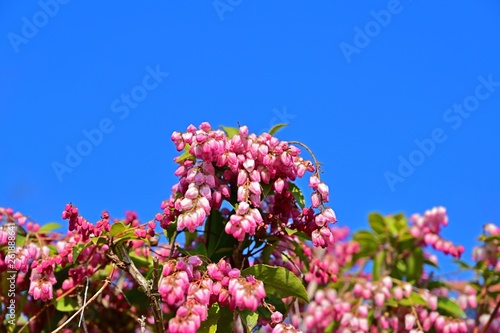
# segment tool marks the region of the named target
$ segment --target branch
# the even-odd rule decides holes
[[[489,319],[487,323],[483,328],[481,331],[481,333],[486,333],[486,332],[490,326],[492,322],[496,316],[500,308],[500,300],[499,300],[496,305],[491,315],[490,315]]]
[[[161,309],[160,296],[157,291],[159,277],[158,270],[158,260],[154,265],[152,286],[148,282],[140,272],[132,261],[127,251],[121,243],[111,248],[118,251],[123,259],[121,261],[116,253],[109,250],[106,252],[106,256],[120,268],[129,273],[138,284],[148,298],[152,309],[155,322],[155,329],[157,333],[161,333],[164,332],[163,319],[163,313]]]

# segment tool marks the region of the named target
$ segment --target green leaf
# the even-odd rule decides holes
[[[186,245],[190,245],[198,236],[198,233],[196,232],[190,232],[186,230],[185,233],[185,243]]]
[[[61,228],[61,225],[57,223],[53,222],[43,225],[39,230],[38,233],[42,234],[43,233],[48,233],[54,230],[55,229]]]
[[[152,262],[152,259],[150,262],[149,258],[151,257],[146,257],[137,255],[133,250],[129,255],[134,264],[138,267],[149,267]]]
[[[233,311],[232,311],[227,307],[224,307],[220,308],[220,313],[219,318],[217,324],[217,328],[216,333],[233,333],[234,320]]]
[[[397,224],[396,226],[396,221],[393,216],[387,216],[384,220],[391,235],[392,236],[394,237],[398,235],[399,231]]]
[[[216,303],[212,305],[212,306],[208,311],[208,316],[206,320],[202,322],[200,327],[197,332],[206,333],[213,333],[217,332],[217,324],[220,317],[220,310],[219,305]]]
[[[410,298],[404,298],[398,301],[399,304],[403,306],[409,306],[407,307],[419,305],[427,306],[428,304],[420,295],[416,293],[412,293],[410,296]]]
[[[393,215],[393,217],[395,220],[396,227],[401,231],[404,231],[408,229],[408,225],[407,220],[404,214],[403,213],[400,213]]]
[[[65,297],[60,299],[55,302],[55,307],[58,311],[65,312],[71,312],[76,310],[79,308],[78,305],[77,301],[75,298]]]
[[[190,250],[185,250],[181,248],[178,249],[179,252],[184,255],[189,256],[196,255],[200,255],[208,258],[206,246],[205,247],[204,243],[198,243],[194,249]]]
[[[305,207],[305,201],[304,196],[300,188],[293,183],[289,182],[288,185],[288,189],[293,195],[295,200],[300,207],[303,208]]]
[[[355,254],[353,258],[353,263],[360,259],[366,257],[372,257],[380,247],[378,239],[371,232],[364,230],[356,232],[353,236],[353,240],[360,245],[360,250]]]
[[[414,292],[414,293],[411,294],[410,298],[412,301],[414,305],[421,305],[428,306],[428,304],[420,294]]]
[[[378,241],[374,234],[370,232],[365,230],[363,230],[356,232],[353,236],[353,240],[357,242],[360,246],[373,247],[378,248]]]
[[[460,307],[457,303],[448,298],[438,297],[438,309],[444,311],[448,314],[453,316],[456,318],[463,318],[467,315],[465,313]]]
[[[426,265],[432,266],[433,267],[439,269],[439,266],[433,262],[427,259],[426,260],[425,258],[423,263]]]
[[[473,267],[469,265],[469,264],[464,261],[460,260],[456,259],[458,260],[454,260],[454,263],[457,263],[460,267],[460,268],[465,270],[469,270],[473,269]]]
[[[311,239],[312,238],[305,233],[304,232],[288,228],[285,228],[285,232],[290,236],[294,235],[295,236],[304,241],[310,241]]]
[[[274,249],[274,247],[269,245],[265,247],[262,252],[262,258],[263,262],[268,262],[272,253]]]
[[[269,134],[273,135],[278,131],[284,127],[288,126],[288,124],[286,123],[275,124],[269,131]]]
[[[205,225],[205,233],[207,236],[207,252],[208,256],[212,262],[218,262],[222,257],[231,255],[235,247],[238,243],[238,240],[231,235],[227,234],[224,230],[225,227],[224,220],[220,211],[213,209],[210,214]]]
[[[83,250],[85,248],[89,246],[89,245],[93,243],[90,240],[89,242],[85,244],[81,244],[81,243],[74,246],[72,250],[72,260],[74,264],[77,260],[79,255]]]
[[[252,312],[247,309],[243,311],[239,311],[240,318],[242,319],[243,325],[247,327],[247,330],[244,331],[252,331],[253,328],[258,325],[259,313],[257,312]]]
[[[220,243],[223,236],[224,229],[223,222],[223,218],[221,213],[217,210],[212,210],[205,225],[205,229],[207,236],[207,251],[208,257],[212,257],[213,254],[221,247]]]
[[[171,244],[177,232],[177,224],[176,222],[168,225],[167,229],[164,229],[164,233],[167,238],[169,242],[169,244]]]
[[[372,275],[373,281],[378,281],[380,277],[382,269],[383,269],[383,265],[386,253],[384,252],[386,251],[380,251],[376,256],[373,263],[373,268]]]
[[[327,325],[329,326],[326,326],[324,333],[329,333],[333,332],[336,323],[332,321],[332,322]]]
[[[105,244],[107,240],[106,238],[102,237],[93,237],[90,239],[91,241],[94,245],[98,245]]]
[[[190,152],[190,145],[188,144],[186,144],[184,150],[184,152],[173,160],[177,163],[181,163],[188,159],[195,160],[196,160],[195,156],[193,156]]]
[[[408,244],[407,246],[410,247],[414,244],[414,237],[407,231],[403,231],[399,236],[398,241],[400,244],[405,242]],[[406,245],[404,245],[402,246],[406,246]]]
[[[283,313],[283,314],[287,312],[287,308],[285,304],[282,299],[272,294],[270,294],[266,296],[265,301],[269,304],[270,304],[274,306],[276,311]],[[267,308],[263,307],[259,307],[261,308],[268,311],[268,315],[267,317],[265,316],[263,317],[270,318],[272,314],[272,313],[267,310]]]
[[[239,134],[239,128],[232,127],[228,127],[222,126],[221,127],[224,131],[229,139],[232,139],[234,136],[235,135]]]
[[[138,312],[140,313],[145,312],[150,310],[150,306],[148,297],[145,294],[141,288],[134,288],[123,292],[128,300],[133,300],[134,307],[137,308]]]
[[[424,259],[423,252],[422,248],[416,247],[411,254],[406,260],[407,272],[407,282],[413,283],[419,280],[422,274],[423,270]]]
[[[369,216],[369,224],[373,230],[379,234],[384,234],[385,232],[385,222],[383,216],[378,213],[370,213]]]
[[[119,222],[112,224],[109,234],[113,237],[124,232],[127,228],[123,223]]]
[[[197,254],[206,257],[208,257],[208,254],[207,249],[204,243],[201,242],[197,244],[194,250],[194,254]]]
[[[305,288],[300,279],[293,273],[283,267],[274,267],[267,265],[259,264],[247,268],[241,272],[243,276],[252,275],[257,279],[263,282],[267,294],[272,294],[279,297],[284,298],[292,296],[300,298],[309,303],[309,299]]]
[[[262,195],[264,198],[267,197],[270,192],[271,192],[272,188],[273,188],[271,184],[269,184],[261,183],[262,191]]]

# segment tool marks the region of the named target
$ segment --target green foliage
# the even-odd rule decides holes
[[[212,306],[209,310],[207,320],[206,320],[202,322],[200,327],[197,332],[204,333],[214,333],[218,332],[217,327],[218,322],[221,314],[221,310],[218,304],[216,303],[212,305]]]
[[[74,298],[65,297],[60,299],[55,302],[55,307],[58,311],[65,312],[71,312],[77,310],[79,307],[76,299]]]
[[[265,287],[266,293],[282,298],[289,297],[297,297],[309,303],[309,299],[305,288],[300,279],[295,274],[283,267],[274,267],[262,264],[258,264],[245,269],[242,272],[243,276],[252,275],[257,279],[263,282]]]
[[[52,222],[44,225],[40,228],[38,232],[41,234],[48,233],[55,230],[56,229],[58,229],[62,227],[59,223]]]
[[[295,200],[301,209],[305,207],[305,201],[304,196],[300,188],[293,183],[289,182],[288,185],[289,186],[289,190],[293,195]]]
[[[231,127],[221,126],[221,127],[226,134],[229,139],[232,139],[235,135],[239,134],[239,128]]]
[[[285,123],[275,124],[269,131],[269,134],[273,135],[281,129],[289,125]]]
[[[465,318],[465,313],[456,302],[448,298],[440,297],[438,297],[438,309],[442,312],[457,318]]]

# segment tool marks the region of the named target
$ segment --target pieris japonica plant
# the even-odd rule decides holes
[[[81,215],[76,203],[66,204],[60,218],[67,221],[67,231],[61,233],[60,223],[38,224],[35,220],[10,208],[0,207],[0,301],[1,307],[0,332],[259,332],[446,332],[500,332],[499,298],[500,265],[498,261],[500,229],[491,223],[486,225],[471,263],[459,260],[465,249],[442,237],[440,230],[449,223],[445,209],[441,207],[407,217],[402,214],[385,216],[375,213],[369,215],[369,229],[356,232],[351,236],[346,226],[335,227],[336,216],[329,204],[329,187],[321,179],[320,165],[308,147],[302,143],[281,141],[274,136],[281,124],[260,135],[249,133],[248,127],[214,129],[206,122],[197,127],[190,125],[185,132],[174,132],[171,138],[180,155],[175,158],[177,183],[172,186],[170,197],[160,204],[161,211],[142,221],[134,211],[127,211],[124,218],[116,218],[103,210],[100,221],[92,222]],[[439,273],[437,252],[450,256],[460,269],[472,272],[469,281],[461,281]],[[305,189],[299,186],[299,178],[305,178]],[[312,161],[303,157],[304,150]]]

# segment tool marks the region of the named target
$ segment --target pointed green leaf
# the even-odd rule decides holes
[[[247,310],[239,311],[239,314],[244,326],[246,327],[248,332],[252,331],[253,328],[258,324],[259,314],[258,312],[252,312],[246,309]]]
[[[286,123],[275,124],[269,131],[269,134],[273,135],[281,129],[289,125]]]
[[[164,234],[167,238],[169,242],[169,244],[171,244],[177,232],[177,223],[175,222],[168,225],[167,229],[164,229]]]
[[[428,303],[417,293],[413,292],[410,297],[411,298],[404,298],[398,301],[397,301],[400,305],[409,307],[419,305],[428,306]]]
[[[470,270],[474,268],[464,261],[460,260],[459,260],[458,259],[453,261],[459,265],[461,269],[468,270]]]
[[[133,251],[129,254],[131,259],[137,267],[148,267],[152,264],[152,260],[148,260],[151,258],[149,257],[140,256]]]
[[[60,299],[55,302],[55,307],[58,311],[65,312],[71,312],[76,310],[79,308],[78,305],[77,301],[75,298],[65,297]]]
[[[373,281],[378,281],[381,275],[381,271],[382,271],[384,265],[383,265],[386,253],[384,252],[386,251],[380,251],[375,257],[373,264],[373,269],[372,273]]]
[[[385,222],[383,216],[378,213],[370,213],[369,216],[369,223],[372,229],[379,234],[384,234],[385,232]]]
[[[353,263],[360,259],[366,257],[373,257],[380,246],[379,241],[372,233],[365,230],[357,231],[353,236],[353,240],[359,244],[360,250],[355,254],[353,258]]]
[[[415,282],[419,280],[422,274],[423,270],[424,258],[422,248],[418,247],[413,250],[410,256],[406,260],[407,272],[407,279],[409,283]]]
[[[200,327],[197,331],[197,332],[206,333],[213,333],[217,332],[217,324],[220,317],[220,310],[219,305],[216,303],[212,305],[212,306],[208,311],[208,316],[206,320],[202,322]]]
[[[216,333],[233,333],[234,320],[233,311],[232,311],[227,307],[224,307],[220,308],[220,313],[219,318],[217,324],[217,328]]]
[[[293,273],[283,267],[274,267],[267,265],[259,264],[249,267],[242,271],[242,275],[246,276],[249,275],[253,275],[257,280],[261,280],[264,284],[266,293],[271,294],[283,298],[292,296],[300,298],[309,303],[309,299],[305,288],[300,279]]]
[[[123,223],[119,222],[112,224],[109,234],[113,237],[125,231],[127,228]]]
[[[232,139],[234,135],[240,134],[239,133],[239,129],[234,127],[229,127],[221,126],[221,127],[224,131],[229,139]]]
[[[61,225],[57,223],[53,222],[43,225],[39,230],[38,233],[42,234],[44,233],[48,233],[56,229],[61,228]]]
[[[87,247],[92,244],[94,244],[90,241],[85,244],[77,244],[73,247],[72,252],[72,260],[74,264],[77,260],[79,255],[83,249]]]
[[[444,311],[448,314],[453,316],[456,318],[463,318],[467,315],[465,313],[456,302],[452,301],[450,298],[438,297],[438,309]]]
[[[290,182],[288,184],[289,188],[288,189],[293,195],[295,200],[299,206],[299,207],[304,208],[305,206],[305,201],[304,196],[302,192],[299,187],[294,184]]]
[[[178,156],[173,160],[177,163],[181,163],[188,159],[195,160],[196,160],[195,156],[193,156],[190,152],[190,145],[188,144],[186,144],[184,150],[184,152],[180,155]]]
[[[272,185],[270,184],[261,183],[262,191],[262,195],[264,198],[268,196],[268,195],[272,189]]]

